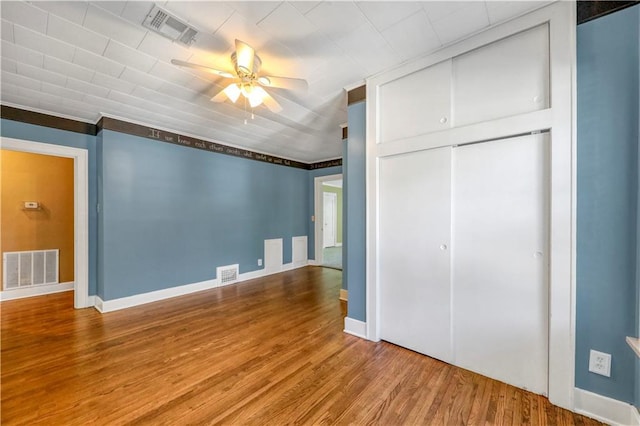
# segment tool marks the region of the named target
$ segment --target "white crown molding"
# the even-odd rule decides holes
[[[89,120],[74,116],[67,115],[53,112],[37,108],[21,105],[10,103],[11,102],[2,101],[0,104],[5,106],[23,110],[47,115],[59,118],[72,120],[94,125],[101,119],[102,115],[94,121]]]

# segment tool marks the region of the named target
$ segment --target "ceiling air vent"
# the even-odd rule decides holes
[[[157,33],[174,41],[177,41],[185,45],[190,46],[194,41],[195,36],[197,32],[196,28],[191,27],[176,17],[171,15],[166,11],[154,5],[143,21],[143,26]]]

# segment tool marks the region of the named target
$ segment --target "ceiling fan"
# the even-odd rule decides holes
[[[291,90],[303,91],[307,89],[308,85],[304,79],[259,75],[262,62],[251,46],[241,40],[235,39],[236,50],[231,56],[231,60],[234,66],[235,74],[206,66],[180,60],[172,59],[172,64],[195,69],[226,78],[235,80],[211,99],[214,102],[224,102],[228,97],[234,104],[242,94],[252,109],[263,104],[271,111],[277,113],[283,109],[280,105],[264,88],[281,88]]]

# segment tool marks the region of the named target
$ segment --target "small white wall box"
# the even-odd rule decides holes
[[[32,201],[25,201],[24,204],[24,209],[39,209],[40,206],[38,202]]]

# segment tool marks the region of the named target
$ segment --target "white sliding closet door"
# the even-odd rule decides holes
[[[548,134],[538,134],[458,147],[453,149],[453,263],[452,267],[453,295],[453,324],[455,364],[462,367],[540,394],[548,394],[548,222]]]
[[[451,210],[451,148],[447,147],[381,158],[379,165],[380,187],[379,233],[380,319],[380,331],[382,339],[445,361],[451,361],[450,288],[450,258],[449,253]]]

